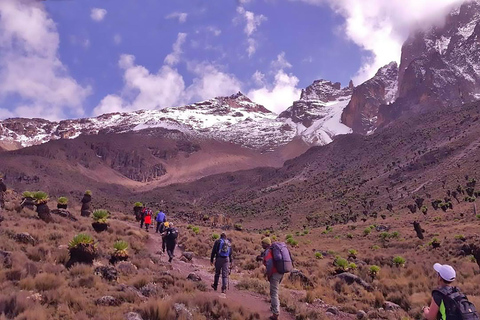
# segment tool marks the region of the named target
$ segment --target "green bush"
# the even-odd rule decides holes
[[[77,247],[80,244],[94,244],[94,242],[93,238],[89,235],[81,233],[77,235],[69,242],[68,247],[70,249]]]
[[[475,257],[476,256],[471,255],[469,258],[469,260],[473,263],[477,263],[477,261]]]
[[[201,229],[197,226],[191,228],[192,230],[195,234],[199,234],[200,230]]]
[[[353,235],[350,233],[349,232],[346,236],[346,238],[351,239],[353,239]]]
[[[395,231],[391,233],[390,237],[393,238],[399,238],[399,232]]]
[[[213,233],[212,236],[212,240],[216,240],[220,238],[220,235],[216,233]]]
[[[59,197],[57,201],[59,204],[63,205],[68,204],[68,198],[64,197]]]
[[[286,242],[292,246],[294,246],[298,245],[298,241],[293,238],[288,238]]]
[[[189,230],[193,228],[193,225],[189,224],[188,226],[187,224],[187,229],[189,229]]]
[[[371,265],[369,268],[369,274],[373,277],[377,276],[378,275],[380,271],[380,267],[376,265]]]
[[[438,238],[435,237],[427,244],[431,246],[438,247],[440,244],[440,242]]]
[[[478,219],[480,219],[480,214],[477,214],[476,217]]]
[[[320,252],[315,252],[315,258],[318,259],[323,259],[323,254]]]
[[[33,195],[34,193],[30,191],[24,191],[22,194],[23,197],[26,198],[33,198]]]
[[[465,241],[466,239],[466,237],[462,234],[458,234],[460,235],[456,235],[453,237],[457,240]]]
[[[241,223],[237,223],[234,225],[234,229],[238,231],[242,231],[243,229],[243,227]]]
[[[377,245],[373,245],[375,246],[372,246],[372,250],[377,250],[381,248]]]
[[[358,253],[358,251],[354,249],[349,249],[348,252],[349,256],[356,257]]]
[[[354,263],[352,262],[348,264],[348,269],[351,270],[355,270],[357,269],[357,265]]]
[[[129,246],[128,242],[127,242],[123,240],[119,240],[115,242],[113,246],[114,248],[114,254],[117,256],[126,256],[128,255],[128,251],[127,251]]]
[[[421,212],[425,214],[428,212],[428,207],[425,205],[424,204],[421,208]]]
[[[400,256],[397,256],[393,258],[393,264],[398,267],[402,267],[404,266],[406,262],[405,258],[404,258]]]
[[[366,228],[365,228],[363,232],[365,236],[369,235],[371,233],[371,229],[368,227]]]
[[[143,207],[143,204],[140,202],[135,202],[134,205],[134,207]]]
[[[86,190],[85,193],[87,195],[92,195],[92,192],[90,190]]]
[[[345,271],[348,269],[349,264],[347,260],[343,258],[339,257],[337,257],[334,261],[334,266],[339,269]]]
[[[286,240],[291,239],[289,238],[293,238],[293,235],[291,234],[287,234],[286,236]]]
[[[389,233],[387,232],[382,232],[381,234],[380,232],[379,238],[380,236],[381,240],[386,240],[390,238],[391,237]]]
[[[306,228],[303,232],[304,236],[305,235],[309,234],[309,230],[307,229]]]
[[[48,194],[46,192],[40,191],[38,191],[33,193],[33,198],[39,202],[44,202],[48,201]]]
[[[92,215],[95,222],[102,223],[106,223],[109,216],[109,212],[107,210],[103,209],[98,209],[94,211]]]
[[[272,235],[271,237],[272,241],[277,241],[278,239],[276,235]]]

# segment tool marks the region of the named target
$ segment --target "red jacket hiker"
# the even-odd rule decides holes
[[[277,273],[277,268],[276,270],[275,264],[273,259],[273,255],[272,246],[270,246],[264,251],[263,262],[263,263],[266,267],[266,274],[268,279],[270,280],[271,276],[275,273]]]
[[[151,224],[152,216],[152,211],[148,209],[149,210],[146,210],[144,221],[145,224]]]

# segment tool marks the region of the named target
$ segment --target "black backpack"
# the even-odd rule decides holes
[[[168,230],[167,228],[166,234],[166,238],[170,240],[175,240],[178,236],[178,230],[175,228],[169,228]]]
[[[447,320],[480,320],[479,316],[474,305],[468,299],[457,287],[453,287],[447,286],[434,291],[441,293],[443,297],[443,301],[445,305],[447,317]]]

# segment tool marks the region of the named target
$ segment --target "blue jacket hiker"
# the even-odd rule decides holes
[[[156,233],[163,233],[164,229],[164,222],[166,222],[166,214],[162,211],[161,210],[157,213],[156,220]]]
[[[211,264],[213,265],[215,259],[215,271],[214,282],[211,287],[216,291],[217,290],[220,274],[221,271],[222,275],[222,293],[225,293],[227,287],[229,271],[229,265],[233,262],[232,257],[232,251],[231,244],[227,237],[225,233],[222,233],[220,238],[214,244],[211,255]]]

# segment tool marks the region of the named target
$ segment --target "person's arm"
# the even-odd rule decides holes
[[[233,262],[232,254],[233,252],[233,248],[230,249],[229,258],[230,264],[234,263]]]
[[[0,183],[0,190],[4,192],[6,192],[7,189],[6,186],[3,181],[1,182]]]
[[[218,251],[219,241],[218,239],[217,242],[216,240],[212,249],[210,262],[212,263],[210,264],[213,264],[215,257]]]
[[[433,298],[430,307],[424,307],[423,312],[424,316],[426,320],[436,320],[439,310],[439,308],[434,299]]]
[[[274,267],[273,263],[274,263],[272,254],[270,249],[267,249],[266,254],[264,258],[264,263],[266,267],[266,274],[269,281],[273,273],[273,267]]]

